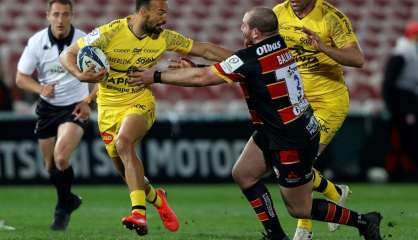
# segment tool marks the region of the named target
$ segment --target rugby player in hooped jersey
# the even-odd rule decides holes
[[[325,0],[288,0],[274,6],[273,10],[278,17],[279,25],[278,31],[283,37],[297,63],[304,84],[306,97],[314,110],[314,114],[321,127],[321,134],[318,155],[322,153],[342,125],[347,115],[349,108],[349,96],[348,89],[344,82],[342,66],[361,67],[364,63],[364,57],[349,19],[339,10]],[[343,206],[350,192],[349,187],[345,185],[337,185],[324,178],[318,171],[314,169],[314,190],[323,194],[329,199]],[[293,240],[312,240],[312,221],[299,219]],[[339,224],[328,224],[330,231],[335,231]]]
[[[162,28],[166,21],[168,6],[167,0],[136,0],[136,13],[131,16],[113,21],[96,29],[62,54],[61,59],[63,66],[79,79],[86,82],[99,82],[98,99],[98,122],[100,131],[108,153],[114,162],[117,169],[128,185],[132,207],[131,214],[121,220],[128,229],[135,229],[139,235],[145,235],[148,231],[146,219],[146,201],[154,204],[160,215],[165,227],[171,231],[177,231],[179,224],[176,216],[167,203],[165,191],[161,189],[154,190],[144,179],[144,169],[141,161],[137,155],[135,146],[145,135],[155,121],[155,100],[150,87],[141,89],[137,87],[130,86],[127,82],[129,72],[134,72],[138,69],[150,68],[157,64],[159,59],[166,51],[170,51],[202,57],[208,60],[220,61],[231,55],[230,51],[208,43],[202,43],[194,41],[176,32]],[[87,45],[100,48],[105,54],[110,65],[109,77],[103,82],[105,71],[96,73],[89,71],[80,72],[76,64],[76,57],[79,49]]]
[[[360,214],[329,201],[321,199],[312,199],[312,164],[317,154],[319,142],[319,125],[314,116],[311,108],[304,95],[303,83],[294,59],[290,54],[283,39],[277,32],[278,23],[274,12],[267,8],[255,8],[245,13],[241,27],[247,48],[239,51],[224,61],[205,68],[186,68],[162,72],[151,70],[129,74],[129,82],[132,86],[145,87],[153,83],[159,83],[183,86],[207,86],[225,83],[239,83],[244,93],[255,131],[245,147],[232,172],[233,177],[252,206],[266,231],[265,239],[284,240],[289,239],[281,227],[269,191],[260,179],[272,168],[277,176],[282,197],[290,214],[294,217],[311,219],[342,224],[356,227],[366,240],[377,240],[381,239],[379,230],[381,215],[375,212]]]

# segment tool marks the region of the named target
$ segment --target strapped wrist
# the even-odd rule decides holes
[[[162,83],[162,81],[161,76],[162,72],[157,70],[157,71],[154,72],[153,78],[153,82],[156,83]]]

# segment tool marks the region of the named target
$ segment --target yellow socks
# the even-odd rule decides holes
[[[145,192],[144,190],[135,190],[130,193],[130,197],[132,205],[132,211],[135,211],[145,216],[146,213]]]
[[[334,183],[331,182],[321,175],[318,170],[314,169],[314,177],[313,186],[314,190],[319,192],[326,196],[329,199],[335,202],[339,202],[337,201],[339,200],[341,195],[338,191]]]
[[[303,228],[309,230],[311,233],[312,231],[312,221],[309,219],[298,219],[297,226],[299,228]]]
[[[155,207],[160,208],[162,205],[162,201],[161,199],[156,192],[152,185],[149,185],[149,191],[147,195],[146,196],[146,201],[154,205]]]

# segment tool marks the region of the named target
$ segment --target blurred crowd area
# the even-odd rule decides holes
[[[351,96],[351,113],[378,113],[384,110],[381,91],[383,67],[398,38],[403,34],[405,24],[412,19],[418,20],[418,0],[329,0],[350,18],[362,48],[365,54],[367,62],[362,69],[346,68],[346,82],[349,87]],[[2,110],[10,109],[20,114],[33,114],[34,104],[38,96],[23,92],[16,87],[15,82],[16,65],[29,37],[46,26],[46,0],[0,0],[0,30],[1,92],[0,99]],[[242,47],[242,39],[240,28],[243,13],[251,7],[261,5],[271,7],[282,1],[276,0],[169,0],[169,18],[167,27],[199,41],[209,41],[236,50]],[[153,88],[159,104],[158,111],[162,113],[172,112],[181,113],[246,113],[246,107],[241,98],[241,93],[237,86],[224,84],[220,86],[204,88],[184,88],[160,85]],[[134,10],[134,0],[74,0],[75,7],[73,23],[77,27],[87,32],[111,20],[129,15]],[[166,55],[158,67],[163,68],[167,66],[167,59],[176,55]]]

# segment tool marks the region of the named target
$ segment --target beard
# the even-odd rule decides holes
[[[163,28],[154,26],[152,25],[147,21],[144,26],[144,30],[147,34],[151,35],[156,34],[160,34],[163,30]]]

